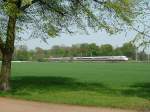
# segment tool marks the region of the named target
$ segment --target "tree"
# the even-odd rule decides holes
[[[108,56],[112,55],[113,51],[113,49],[112,45],[108,44],[104,44],[106,45],[101,45],[100,50],[100,55],[103,55]]]
[[[113,55],[118,56],[122,56],[123,55],[122,51],[120,47],[118,47],[113,50]]]
[[[62,48],[59,46],[56,45],[52,47],[51,51],[51,55],[55,57],[61,57],[63,53],[64,54],[65,53],[64,49],[63,51]]]
[[[0,49],[2,53],[2,62],[0,78],[0,90],[5,90],[3,91],[9,90],[10,86],[9,82],[10,78],[11,70],[11,63],[12,57],[14,50],[14,44],[16,37],[19,37],[20,32],[27,28],[31,31],[33,29],[32,37],[37,38],[36,33],[42,40],[46,41],[47,36],[53,37],[58,35],[58,34],[66,31],[70,33],[74,32],[79,28],[84,31],[86,31],[86,27],[94,28],[94,30],[105,29],[107,32],[112,33],[118,31],[120,27],[116,27],[120,25],[124,25],[121,23],[126,23],[130,24],[133,12],[132,7],[133,9],[134,3],[133,5],[134,0],[78,0],[0,0]],[[74,29],[71,27],[73,25]],[[20,39],[22,38],[17,38]]]
[[[87,56],[88,54],[88,46],[90,46],[86,43],[84,43],[80,45],[80,52],[81,56]]]
[[[90,44],[89,45],[88,51],[90,52],[89,55],[90,56],[98,56],[99,47],[94,43]]]
[[[19,48],[15,50],[15,58],[14,56],[15,60],[24,61],[30,60],[29,59],[29,55],[28,51],[27,46],[20,46]]]
[[[135,7],[137,11],[139,14],[134,20],[133,24],[132,25],[132,30],[134,30],[137,34],[134,39],[133,42],[136,45],[137,49],[139,48],[143,50],[147,49],[150,45],[150,20],[149,22],[150,18],[150,1],[148,0],[139,0],[136,7]]]
[[[80,56],[81,52],[80,54],[80,45],[78,44],[74,45],[73,44],[70,50],[72,50],[70,52],[71,56],[76,56],[74,57],[79,56]]]
[[[142,51],[138,53],[138,59],[141,61],[146,61],[147,59],[147,54],[143,51]]]
[[[35,60],[40,62],[43,61],[44,61],[45,56],[45,52],[42,48],[36,47],[35,49],[34,58]]]
[[[124,45],[121,47],[121,49],[123,53],[123,55],[124,55],[133,59],[135,58],[136,48],[130,41],[129,43],[122,44]]]

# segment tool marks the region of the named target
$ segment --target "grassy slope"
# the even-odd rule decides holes
[[[55,103],[78,104],[79,105],[101,106],[110,107],[122,108],[139,109],[146,110],[146,109],[150,110],[150,64],[126,63],[13,63],[13,74],[12,79],[13,88],[10,93],[1,93],[1,95],[11,96],[12,97],[33,100]]]

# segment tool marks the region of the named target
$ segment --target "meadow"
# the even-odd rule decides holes
[[[37,101],[53,103],[64,104],[78,105],[87,106],[110,107],[115,108],[132,109],[141,110],[145,111],[146,110],[150,111],[150,64],[144,63],[109,63],[75,62],[52,62],[42,63],[30,62],[28,63],[13,63],[12,68],[12,79],[11,81],[12,87],[11,91],[7,92],[0,93],[0,96],[12,97],[13,98],[23,99]]]

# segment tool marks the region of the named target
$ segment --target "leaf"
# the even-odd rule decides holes
[[[29,5],[32,4],[32,0],[22,0],[21,6]]]

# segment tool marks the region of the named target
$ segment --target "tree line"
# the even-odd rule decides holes
[[[73,45],[70,47],[64,46],[60,46],[56,45],[54,46],[50,49],[46,50],[38,47],[33,50],[28,50],[27,46],[23,45],[20,46],[16,48],[14,52],[13,59],[15,61],[47,61],[48,58],[53,57],[72,57],[85,56],[83,57],[92,56],[123,56],[123,55],[128,57],[129,59],[134,60],[136,59],[136,55],[137,53],[137,58],[142,61],[147,60],[147,55],[144,51],[140,51],[136,52],[136,47],[130,42],[126,43],[124,43],[121,47],[117,47],[115,48],[111,45],[110,44],[106,44],[99,46],[94,43],[89,44],[87,43]]]

